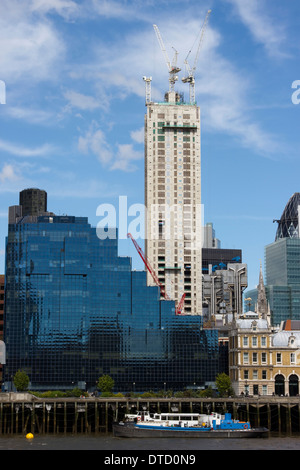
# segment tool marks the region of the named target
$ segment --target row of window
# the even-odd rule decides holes
[[[243,346],[245,347],[249,347],[250,345],[250,338],[246,336],[244,336],[243,339]],[[267,345],[267,337],[263,336],[260,339],[260,346],[262,347],[266,347]],[[258,337],[251,337],[251,346],[254,347],[258,347]]]
[[[252,360],[251,364],[258,364],[259,362],[259,353],[253,351],[252,356]],[[243,356],[243,364],[250,364],[249,360],[250,358],[250,353],[244,351]],[[267,354],[266,352],[262,352],[260,356],[261,362],[259,363],[263,364],[267,364]],[[282,353],[277,351],[276,356],[276,364],[283,364],[282,357]],[[294,353],[290,353],[290,364],[296,364],[296,354]]]

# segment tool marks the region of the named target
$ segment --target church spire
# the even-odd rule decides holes
[[[270,320],[269,315],[270,317],[270,314],[269,307],[266,295],[264,282],[263,280],[262,265],[260,261],[259,285],[258,283],[257,289],[258,293],[257,304],[257,313],[264,319]]]

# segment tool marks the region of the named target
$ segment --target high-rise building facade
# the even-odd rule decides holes
[[[274,242],[265,247],[265,262],[266,284],[265,289],[267,298],[271,312],[271,317],[273,325],[279,325],[282,321],[291,320],[300,320],[300,249],[299,226],[299,219],[298,208],[300,204],[300,193],[294,193],[287,203],[282,214],[281,218],[277,220],[278,226]],[[254,309],[258,296],[257,288],[244,294],[246,297],[252,299],[252,309]]]
[[[6,363],[4,371],[4,385],[6,390],[11,390],[11,379],[18,369],[24,370],[30,378],[30,388],[34,390],[80,388],[92,389],[101,375],[108,374],[115,380],[116,390],[125,391],[157,389],[182,389],[188,386],[203,386],[214,381],[218,370],[218,337],[216,329],[203,329],[202,316],[176,315],[174,301],[159,300],[159,288],[146,286],[146,271],[132,271],[131,258],[118,256],[118,240],[114,238],[100,239],[85,217],[50,215],[34,215],[30,219],[17,216],[13,223],[9,223],[6,250],[4,338],[6,346]]]
[[[146,102],[147,110],[145,118],[145,203],[147,211],[145,244],[146,254],[166,291],[167,296],[178,303],[185,293],[184,314],[202,315],[202,264],[201,183],[200,119],[200,108],[195,104],[185,103],[180,95],[172,90],[165,94],[165,102]],[[155,285],[152,276],[148,274],[147,285]]]

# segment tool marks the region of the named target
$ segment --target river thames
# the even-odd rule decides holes
[[[300,450],[300,436],[290,437],[274,437],[251,439],[186,439],[182,438],[166,439],[138,439],[132,438],[126,439],[120,438],[116,438],[110,435],[100,436],[77,436],[69,435],[65,436],[45,435],[37,435],[32,439],[28,439],[24,436],[0,437],[0,451],[7,450],[33,450],[43,451],[62,450],[68,450],[73,451],[77,450],[100,451],[103,457],[110,457],[115,450],[115,455],[121,456],[122,454],[127,455],[128,451],[144,451],[144,456],[150,453],[163,454],[173,453],[193,455],[193,450],[197,456],[197,451],[212,450],[221,450],[219,451],[232,450],[245,451],[254,450],[260,451],[267,450]]]

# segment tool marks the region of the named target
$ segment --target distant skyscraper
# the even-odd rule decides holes
[[[278,226],[276,233],[275,241],[276,241],[282,238],[299,238],[300,234],[299,233],[299,220],[298,207],[300,204],[300,193],[294,193],[291,197],[286,205],[281,217],[280,220],[277,220]]]
[[[203,228],[203,248],[221,248],[221,244],[220,240],[216,238],[215,233],[215,231],[212,223],[207,223]]]
[[[146,236],[145,244],[146,253],[168,296],[178,303],[185,292],[184,314],[202,315],[202,273],[201,194],[201,163],[200,140],[200,110],[197,105],[183,102],[182,97],[173,91],[169,91],[165,96],[165,102],[146,102],[147,112],[145,119],[145,202],[147,209]],[[152,277],[148,274],[148,285],[154,285]]]

